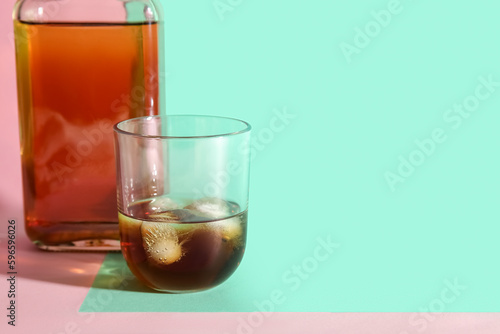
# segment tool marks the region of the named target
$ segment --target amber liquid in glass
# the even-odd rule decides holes
[[[15,21],[17,76],[25,220],[27,233],[30,239],[42,249],[57,250],[119,250],[118,218],[116,211],[116,190],[115,167],[112,128],[113,124],[128,118],[157,114],[158,96],[158,69],[157,24],[58,23],[42,24],[32,24]]]
[[[132,273],[143,283],[153,289],[172,293],[201,291],[217,286],[229,278],[239,265],[243,257],[246,244],[247,222],[247,211],[241,212],[217,219],[197,216],[197,211],[188,208],[164,211],[151,204],[158,200],[161,202],[161,196],[149,200],[132,203],[128,208],[129,215],[119,212],[119,220],[122,252]]]

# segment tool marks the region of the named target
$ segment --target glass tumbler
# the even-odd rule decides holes
[[[226,280],[236,269],[242,260],[246,243],[249,175],[249,143],[251,126],[246,122],[231,118],[193,115],[171,115],[142,117],[122,121],[114,126],[115,148],[117,171],[117,195],[121,249],[129,268],[140,281],[155,290],[174,293],[199,291],[214,287]]]

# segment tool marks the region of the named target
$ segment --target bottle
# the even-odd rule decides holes
[[[16,62],[25,222],[26,235],[40,248],[46,250],[119,250],[118,216],[116,202],[116,183],[112,125],[128,118],[159,114],[160,77],[163,69],[159,55],[162,35],[161,10],[156,0],[17,0],[13,13],[16,53]]]

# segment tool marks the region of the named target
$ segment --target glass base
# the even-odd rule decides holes
[[[36,242],[35,241],[35,245],[40,249],[46,251],[62,251],[67,252],[69,251],[80,252],[84,251],[89,252],[100,252],[98,251],[106,252],[113,251],[120,252],[120,241],[116,240],[110,240],[94,239],[92,240],[82,240],[69,243],[65,244],[55,245],[48,245]]]

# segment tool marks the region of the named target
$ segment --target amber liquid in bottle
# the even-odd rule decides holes
[[[29,238],[42,249],[57,250],[119,250],[119,238],[116,199],[116,183],[112,125],[127,118],[158,114],[158,69],[157,24],[60,23],[34,24],[15,21],[17,75],[22,166],[26,228]]]

